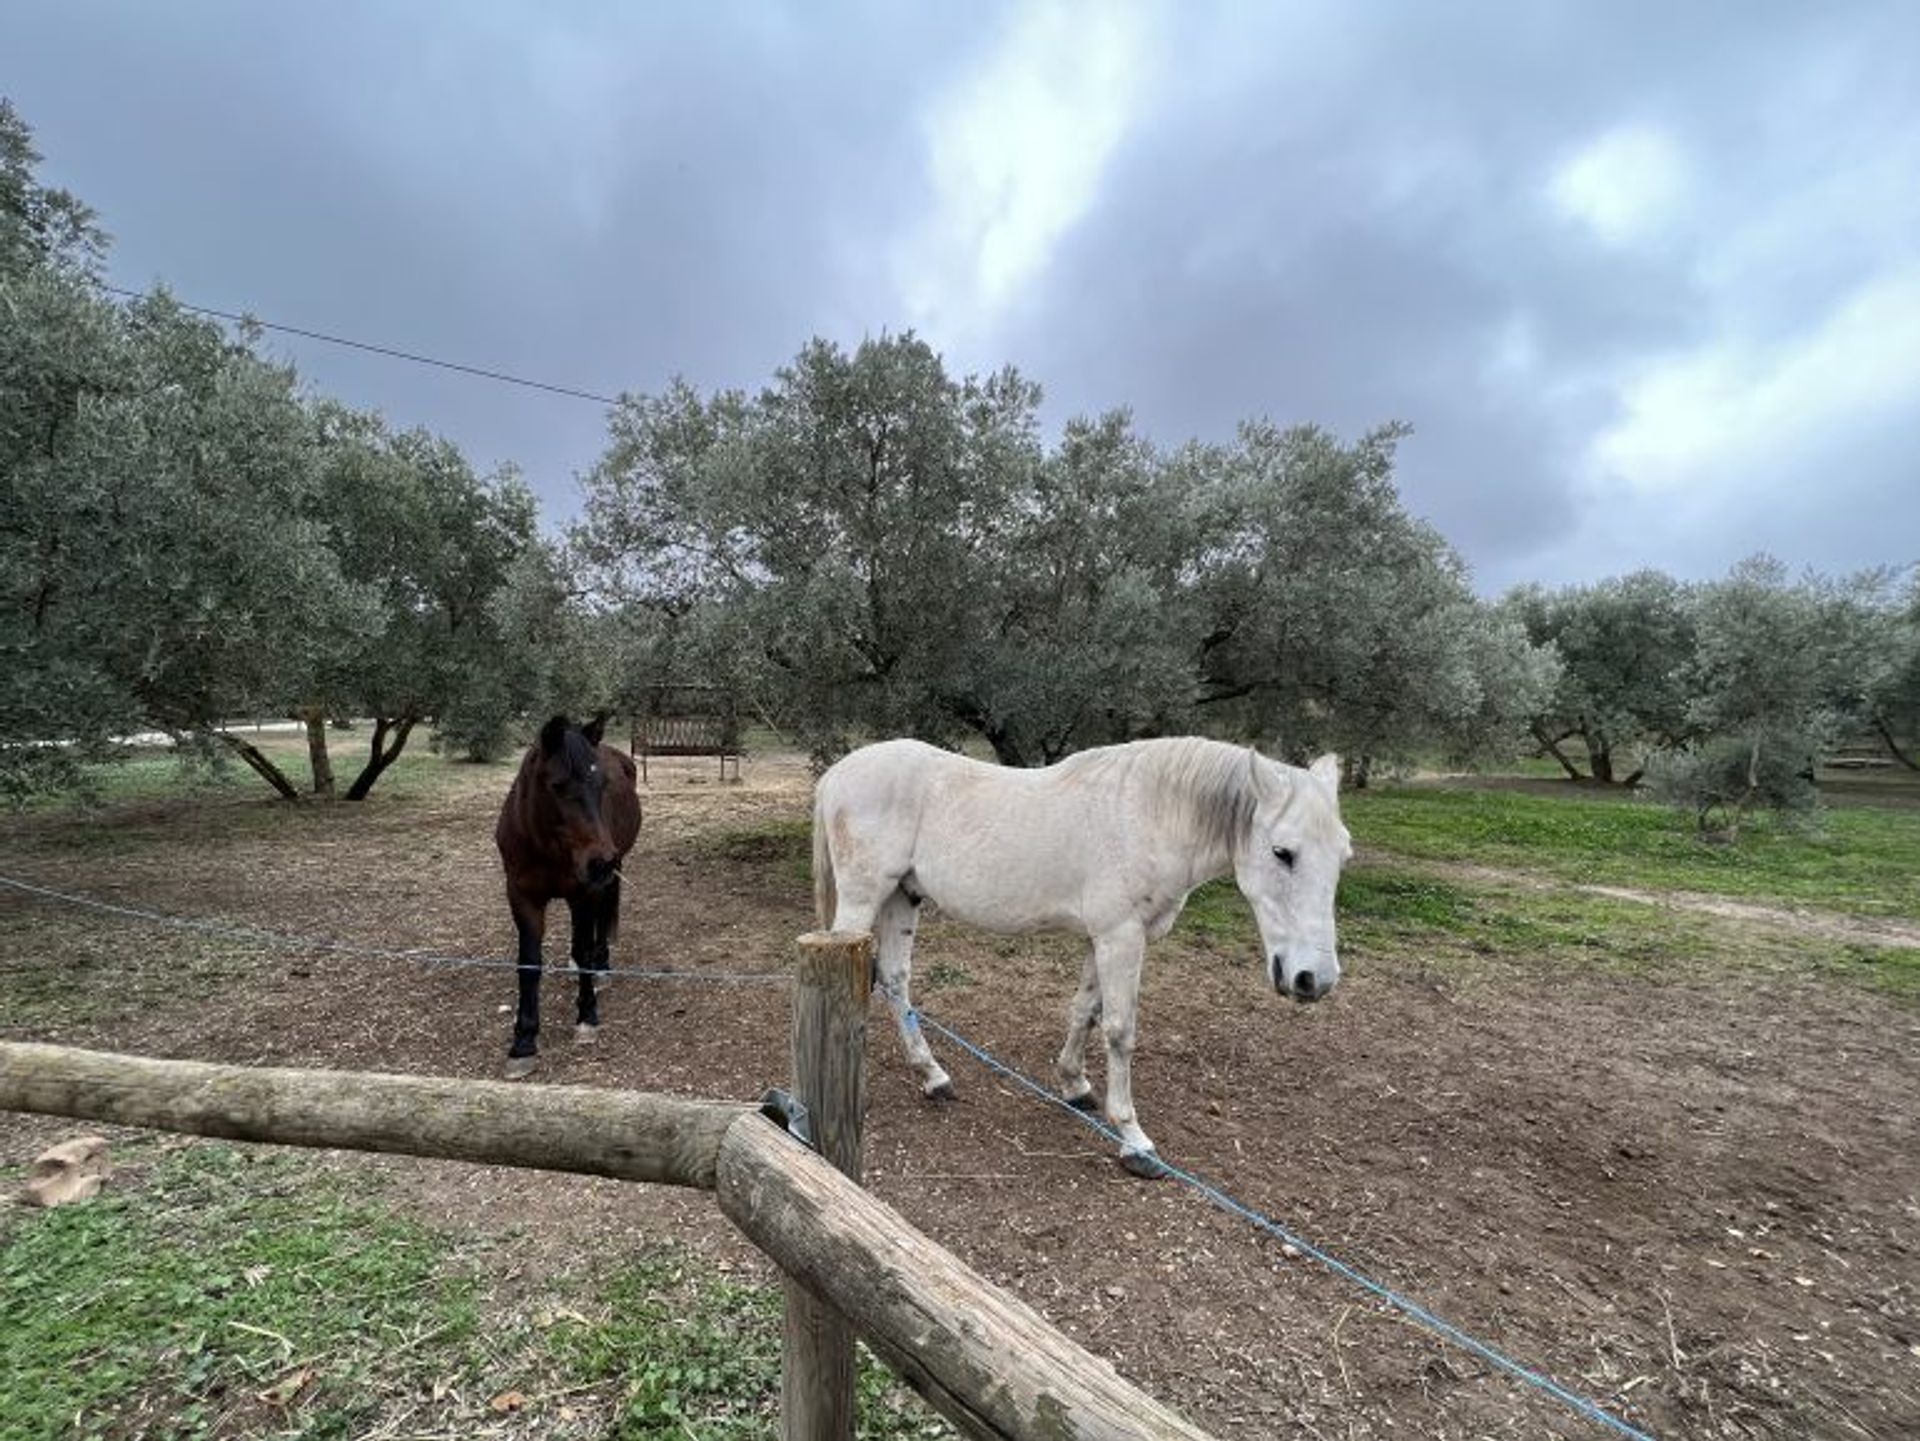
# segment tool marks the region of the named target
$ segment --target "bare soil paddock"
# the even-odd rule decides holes
[[[1343,987],[1321,1007],[1295,1008],[1264,994],[1248,948],[1188,929],[1149,953],[1135,1085],[1143,1121],[1169,1157],[1469,1331],[1661,1436],[1900,1437],[1920,1434],[1920,1010],[1909,1000],[1776,967],[1566,968],[1489,961],[1452,944],[1348,948]],[[912,1220],[1221,1437],[1578,1437],[1605,1434],[1175,1185],[1125,1177],[1097,1137],[942,1047],[961,1099],[945,1108],[923,1102],[876,1007],[867,1183]],[[495,1076],[505,1051],[512,975],[282,952],[71,912],[0,893],[0,1035],[219,1060]],[[355,941],[506,958],[512,944],[489,834],[505,771],[447,768],[445,782],[411,794],[290,812],[250,796],[7,822],[0,872],[134,904]],[[700,762],[658,768],[629,877],[615,965],[734,972],[779,968],[811,919],[802,846],[808,778],[797,761],[753,757],[741,785],[718,785]],[[539,1080],[747,1098],[786,1078],[786,993],[777,986],[616,984],[599,1046],[573,1046],[569,986],[549,982]],[[756,1264],[702,1197],[502,1171],[338,1157],[327,1164],[395,1169],[420,1212],[465,1227],[531,1224],[551,1257],[664,1231],[736,1266]],[[916,977],[921,1004],[1030,1074],[1048,1077],[1079,959],[1071,943],[990,938],[934,921],[923,932]],[[14,1163],[67,1126],[0,1116],[0,1161]],[[1710,920],[1733,952],[1760,933],[1727,916]]]

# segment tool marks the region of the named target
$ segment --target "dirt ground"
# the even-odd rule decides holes
[[[1142,1121],[1167,1157],[1494,1346],[1662,1437],[1920,1436],[1920,1011],[1863,990],[1778,977],[1471,973],[1447,960],[1349,953],[1337,995],[1309,1010],[1264,994],[1252,956],[1178,936],[1149,953],[1135,1081]],[[873,1015],[867,1184],[913,1222],[1220,1437],[1586,1437],[1607,1433],[1173,1183],[1128,1178],[1096,1135],[940,1045],[961,1097],[946,1107],[922,1101],[879,1007]],[[291,821],[233,803],[123,815],[110,845],[76,820],[19,821],[0,840],[0,871],[135,904],[362,942],[504,958],[512,945],[489,834],[503,779],[497,771],[435,799],[310,809]],[[241,949],[242,974],[213,1002],[168,1006],[164,965],[205,941],[0,895],[0,944],[7,968],[75,963],[76,986],[130,987],[128,1001],[69,1023],[18,1025],[0,1005],[0,1034],[172,1056],[493,1077],[506,1051],[511,974]],[[803,865],[766,825],[804,817],[808,779],[797,761],[757,757],[726,787],[698,762],[656,771],[613,963],[731,973],[781,967],[811,918]],[[787,1000],[780,986],[619,983],[606,996],[601,1044],[572,1044],[570,986],[548,983],[541,1081],[751,1098],[786,1079]],[[759,1264],[701,1195],[447,1164],[337,1157],[331,1164],[385,1167],[422,1212],[467,1226],[531,1223],[540,1240],[528,1264],[666,1231],[739,1268]],[[934,920],[921,931],[915,995],[927,1010],[1033,1076],[1049,1077],[1079,956],[1064,940],[991,938]],[[0,1116],[0,1160],[18,1161],[71,1125]],[[110,959],[137,947],[149,960],[129,982]]]

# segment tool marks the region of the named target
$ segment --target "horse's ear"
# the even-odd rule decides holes
[[[1308,772],[1336,791],[1341,777],[1341,761],[1338,755],[1330,752],[1322,755],[1313,761]]]
[[[596,747],[600,745],[603,737],[606,717],[603,713],[597,715],[590,721],[581,727],[582,732],[591,745]]]
[[[1265,760],[1253,746],[1247,746],[1247,753],[1250,784],[1257,801],[1264,804],[1276,799],[1278,788]]]
[[[541,730],[539,740],[543,753],[550,756],[557,753],[563,747],[565,735],[570,724],[565,714],[558,714],[549,719]]]

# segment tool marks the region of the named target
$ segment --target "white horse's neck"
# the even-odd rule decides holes
[[[1179,863],[1185,866],[1187,890],[1232,872],[1249,830],[1256,806],[1246,748],[1195,736],[1142,741],[1110,750],[1117,760],[1124,752],[1130,786],[1137,787],[1137,802],[1168,844],[1178,847]]]

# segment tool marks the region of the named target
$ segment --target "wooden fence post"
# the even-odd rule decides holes
[[[863,934],[816,932],[800,937],[793,1000],[792,1062],[795,1097],[807,1108],[813,1143],[822,1157],[858,1184],[862,1170],[862,1131],[865,1108],[865,1044],[873,952],[872,938]],[[785,1344],[782,1373],[782,1441],[852,1441],[854,1430],[854,1335],[846,1319],[796,1280],[786,1279]]]

